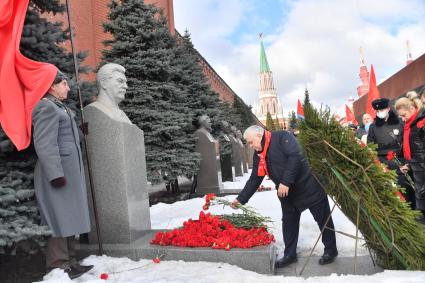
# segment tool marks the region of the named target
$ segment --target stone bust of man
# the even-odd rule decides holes
[[[230,140],[228,135],[230,134],[230,125],[227,121],[223,120],[221,122],[222,135],[225,140],[229,142]]]
[[[230,134],[236,139],[237,139],[237,128],[235,126],[231,126],[230,129],[231,130]]]
[[[198,117],[198,124],[199,126],[198,131],[203,132],[208,138],[211,142],[213,142],[215,141],[212,135],[211,134],[212,129],[211,126],[212,125],[211,122],[210,118],[206,115],[201,115],[203,116]]]
[[[128,87],[127,84],[127,80],[125,74],[125,68],[119,64],[111,63],[107,63],[100,68],[96,76],[97,85],[99,94],[95,102],[90,105],[99,109],[113,120],[130,124],[132,123],[124,112],[118,106],[121,101],[124,100],[126,91]]]
[[[209,116],[205,115],[203,115],[199,117],[198,120],[199,129],[204,129],[209,132],[213,131],[212,130],[211,126],[212,126],[211,120],[210,120]]]

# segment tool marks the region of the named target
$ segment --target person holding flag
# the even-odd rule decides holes
[[[249,146],[256,151],[253,156],[253,167],[251,175],[243,189],[232,203],[232,207],[235,208],[248,202],[266,175],[275,183],[278,197],[281,203],[282,215],[283,238],[285,245],[284,256],[276,262],[276,267],[281,268],[297,261],[297,255],[296,251],[299,233],[300,214],[305,210],[309,209],[323,234],[322,239],[324,246],[324,253],[318,263],[322,265],[333,262],[338,254],[334,229],[327,195],[322,187],[313,175],[309,165],[294,135],[287,131],[278,131],[270,132],[254,124],[246,129],[243,135]]]
[[[66,98],[70,89],[65,75],[58,71],[55,79],[45,96],[37,103],[32,113],[34,146],[38,159],[34,173],[34,185],[37,201],[43,225],[48,225],[53,235],[47,241],[46,265],[48,271],[55,268],[63,269],[72,280],[82,275],[93,267],[80,265],[76,260],[75,235],[87,233],[91,230],[84,169],[80,145],[80,134],[76,123],[74,119],[75,115],[63,102]]]
[[[47,269],[60,268],[66,272],[71,279],[79,277],[94,266],[80,266],[76,260],[74,235],[90,232],[90,221],[79,135],[78,129],[74,120],[74,114],[61,102],[67,98],[69,90],[67,79],[53,64],[34,61],[27,58],[21,54],[19,49],[22,31],[29,0],[5,0],[0,2],[0,120],[1,126],[18,151],[28,147],[31,141],[31,133],[33,132],[34,147],[38,158],[34,174],[34,189],[43,225],[47,225],[52,232],[52,237],[48,238],[46,260]]]

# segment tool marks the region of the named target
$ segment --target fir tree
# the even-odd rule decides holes
[[[276,131],[281,130],[283,129],[281,125],[280,124],[279,120],[277,116],[277,113],[276,116],[274,123],[275,129]]]
[[[220,111],[219,106],[220,103],[218,95],[211,88],[200,64],[200,59],[191,41],[190,33],[186,30],[183,36],[178,35],[175,64],[179,71],[172,74],[171,80],[177,84],[187,95],[186,99],[186,103],[196,120],[199,115],[208,115],[212,121],[215,121]]]
[[[242,132],[247,128],[252,125],[255,124],[254,114],[252,112],[252,107],[245,104],[239,97],[235,97],[235,100],[233,106],[234,111],[234,115],[237,117],[234,123],[236,127],[242,131]]]
[[[297,126],[297,119],[295,111],[293,111],[290,113],[290,117],[289,126],[291,129],[295,129]]]
[[[303,106],[304,108],[311,105],[309,94],[309,92],[307,88],[305,90],[304,97],[304,101]]]
[[[0,129],[0,253],[10,253],[15,251],[19,242],[24,241],[37,244],[28,246],[35,248],[44,244],[45,236],[51,234],[46,226],[40,226],[40,219],[34,196],[33,181],[33,173],[37,155],[31,145],[27,150],[17,152],[7,137]],[[54,64],[74,81],[73,72],[74,66],[71,55],[60,44],[69,39],[69,34],[64,31],[61,23],[51,23],[39,14],[46,12],[57,14],[65,12],[65,6],[58,0],[32,0],[27,11],[20,47],[22,54],[31,59]],[[77,103],[75,92],[70,94],[70,106],[75,109]],[[86,56],[84,52],[80,52],[77,56],[80,64]],[[83,73],[88,69],[83,67],[79,71]],[[83,82],[83,88],[90,85]]]
[[[187,68],[191,63],[188,58],[182,59],[183,48],[176,45],[176,39],[170,35],[166,21],[157,8],[151,5],[145,5],[141,0],[130,0],[126,1],[112,1],[110,6],[109,22],[104,24],[105,31],[111,33],[114,38],[105,42],[107,48],[104,52],[104,61],[117,63],[125,67],[128,83],[127,98],[123,103],[122,107],[129,117],[145,134],[146,155],[148,178],[153,183],[164,181],[169,184],[176,182],[178,176],[194,174],[198,166],[199,156],[194,151],[195,141],[193,122],[195,114],[189,106],[188,100],[198,105],[199,101],[194,101],[194,95],[199,94],[196,83],[190,83],[190,76],[200,76]]]
[[[266,117],[266,129],[269,131],[273,131],[275,130],[275,126],[271,115],[268,111]]]

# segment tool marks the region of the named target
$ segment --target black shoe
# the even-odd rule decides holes
[[[334,261],[338,254],[337,250],[336,252],[330,253],[325,252],[319,260],[319,264],[321,265],[325,265],[333,262]]]
[[[73,267],[69,268],[68,268],[64,270],[68,275],[70,279],[74,279],[79,277],[83,275],[86,272],[84,272]]]
[[[297,262],[297,257],[295,256],[285,256],[280,259],[276,261],[275,266],[277,268],[282,268],[288,266],[289,264]]]
[[[77,263],[78,264],[73,265],[72,267],[77,270],[84,272],[84,273],[89,271],[90,270],[94,267],[93,265],[89,265],[85,266],[86,265],[81,265]]]

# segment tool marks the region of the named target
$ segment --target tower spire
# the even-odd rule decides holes
[[[365,66],[364,53],[364,51],[362,47],[359,47],[360,59],[360,66]]]
[[[413,62],[413,59],[411,54],[410,43],[408,39],[406,42],[407,55],[406,53],[406,65],[411,64],[409,63]]]
[[[360,58],[360,69],[359,76],[361,80],[361,84],[357,87],[357,92],[359,97],[360,97],[368,93],[369,89],[369,73],[365,64],[364,53],[364,51],[362,47],[359,48]]]
[[[263,33],[260,33],[259,35],[261,47],[260,48],[260,73],[266,72],[270,72],[270,70],[267,59],[263,43]]]
[[[256,108],[255,115],[265,126],[268,112],[273,117],[276,117],[280,125],[284,125],[283,109],[276,92],[273,81],[273,74],[269,66],[263,42],[263,33],[259,33],[260,45],[260,61],[259,84],[259,104]]]

